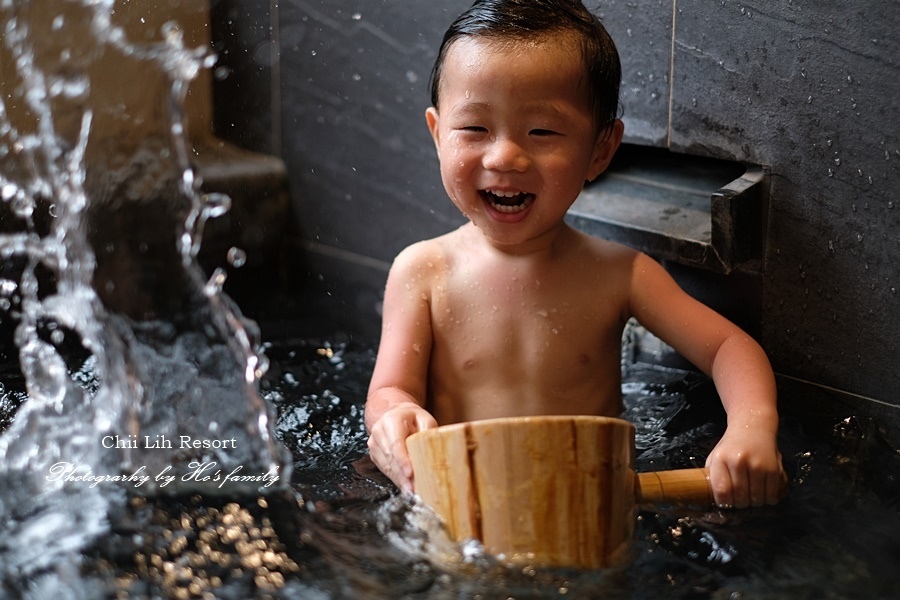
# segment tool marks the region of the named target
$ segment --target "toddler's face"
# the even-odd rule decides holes
[[[497,244],[521,244],[556,229],[586,181],[595,178],[606,166],[619,140],[610,148],[597,132],[582,83],[585,73],[576,45],[567,40],[551,39],[545,41],[510,43],[478,37],[464,37],[453,43],[446,56],[440,84],[440,110],[430,108],[425,115],[439,154],[443,184],[455,205]]]

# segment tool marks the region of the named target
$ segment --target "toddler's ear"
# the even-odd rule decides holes
[[[624,124],[620,119],[616,119],[607,131],[601,133],[598,137],[591,163],[589,168],[587,180],[592,181],[607,169],[622,140],[624,129]]]
[[[425,112],[425,117],[427,125],[439,154],[440,150],[439,143],[440,139],[439,130],[439,113],[435,107],[431,106]]]

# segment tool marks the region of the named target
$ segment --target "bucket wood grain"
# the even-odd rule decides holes
[[[406,439],[413,465],[416,493],[442,517],[450,535],[455,539],[478,538],[489,552],[511,563],[599,568],[621,563],[627,558],[634,527],[636,477],[632,468],[634,457],[634,427],[625,420],[603,417],[555,416],[495,419],[449,425],[417,433]]]

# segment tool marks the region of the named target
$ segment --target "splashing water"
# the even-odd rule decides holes
[[[228,211],[227,197],[200,194],[201,177],[190,164],[183,104],[191,80],[212,62],[207,48],[187,49],[177,24],[165,24],[154,39],[130,41],[117,17],[128,11],[111,0],[57,1],[0,0],[0,16],[4,25],[0,50],[0,324],[15,345],[28,396],[0,441],[0,581],[41,581],[31,589],[59,591],[77,570],[79,548],[108,529],[106,514],[129,494],[254,494],[288,480],[285,451],[274,437],[269,408],[256,389],[268,362],[257,349],[258,331],[221,292],[221,282],[210,286],[196,261],[205,221]],[[118,102],[91,92],[94,85],[112,80],[123,91]],[[87,364],[93,376],[89,386],[75,376]],[[154,83],[164,92],[158,100],[144,97]],[[138,109],[137,98],[150,108]]]

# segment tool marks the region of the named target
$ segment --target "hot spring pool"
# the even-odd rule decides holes
[[[272,345],[266,350],[272,366],[262,381],[263,396],[275,406],[276,430],[294,458],[290,490],[249,501],[195,496],[164,499],[131,498],[109,516],[111,530],[84,550],[81,572],[73,575],[75,597],[144,598],[295,598],[312,599],[487,598],[891,598],[900,596],[900,453],[885,440],[872,419],[783,415],[780,442],[792,490],[779,506],[731,511],[663,507],[638,512],[632,562],[618,568],[593,571],[507,567],[484,553],[474,542],[455,545],[443,536],[428,511],[395,491],[367,460],[363,407],[375,346],[303,340]],[[698,374],[637,363],[626,366],[623,387],[628,417],[637,427],[637,470],[699,466],[724,429],[724,416],[710,382]],[[7,374],[0,400],[0,424],[6,427],[25,396],[15,377]],[[23,579],[7,577],[2,586],[7,597],[40,590],[40,575]]]
[[[780,445],[793,484],[790,494],[779,506],[731,512],[662,507],[638,513],[632,560],[620,568],[591,571],[504,566],[472,543],[450,544],[428,510],[395,490],[367,459],[362,405],[374,360],[374,345],[303,339],[269,344],[267,369],[255,352],[255,327],[249,327],[221,294],[228,269],[204,273],[197,262],[205,221],[227,213],[226,196],[203,192],[188,135],[185,100],[190,82],[215,63],[208,47],[190,48],[176,22],[128,37],[126,2],[87,0],[45,3],[13,2],[1,48],[7,54],[12,88],[0,114],[0,145],[13,149],[0,176],[5,211],[0,246],[0,343],[0,393],[0,598],[280,598],[323,599],[728,598],[900,598],[900,455],[872,419],[829,412],[792,415],[797,398],[784,398]],[[261,497],[234,494],[206,495],[139,496],[116,483],[48,485],[44,469],[62,459],[109,469],[134,468],[153,454],[99,451],[98,434],[199,434],[243,435],[246,454],[230,458],[264,470],[274,463],[283,468],[281,438],[294,464],[288,483]],[[637,470],[698,466],[724,430],[724,415],[708,380],[693,373],[628,363],[623,387],[628,417],[637,427]],[[125,104],[119,78],[110,99],[95,84],[113,69],[141,92]],[[232,246],[226,256],[234,269],[245,262],[244,250]],[[29,378],[30,400],[18,368],[4,368],[17,357]],[[103,387],[97,382],[85,350],[105,376]],[[154,101],[143,102],[152,82],[157,82]],[[273,423],[256,387],[275,410]],[[297,312],[325,323],[319,311]]]

